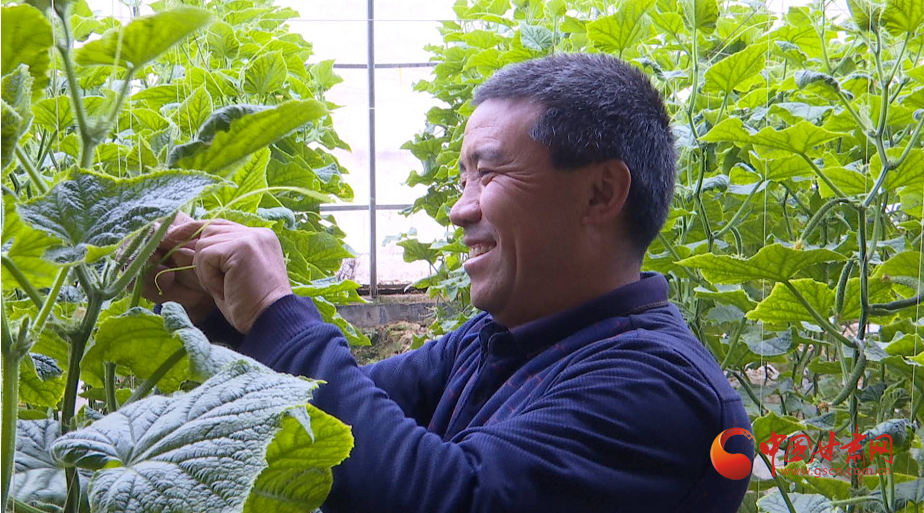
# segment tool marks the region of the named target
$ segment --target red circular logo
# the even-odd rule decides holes
[[[720,475],[727,478],[735,480],[740,480],[746,478],[750,475],[752,468],[752,459],[745,454],[733,453],[728,452],[724,449],[726,441],[733,436],[742,435],[753,441],[754,439],[752,433],[743,428],[731,428],[724,431],[717,436],[712,445],[710,453],[712,463]]]

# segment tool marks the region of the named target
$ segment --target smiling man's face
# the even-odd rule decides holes
[[[512,327],[534,319],[537,312],[541,313],[543,298],[566,286],[575,261],[570,258],[581,228],[582,202],[580,172],[557,170],[553,167],[549,149],[531,138],[528,133],[542,110],[533,103],[509,100],[488,100],[478,106],[467,123],[459,162],[464,193],[449,213],[451,221],[464,229],[464,242],[471,249],[464,267],[471,279],[471,299],[475,306],[490,313],[501,324]]]

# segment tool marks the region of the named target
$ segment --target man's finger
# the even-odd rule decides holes
[[[201,240],[197,247],[194,259],[195,272],[202,287],[217,301],[223,301],[225,297],[224,294],[224,281],[225,275],[223,271],[224,264],[224,260],[227,256],[220,246],[215,245],[208,247],[200,248]]]

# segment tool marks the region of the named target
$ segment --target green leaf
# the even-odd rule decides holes
[[[281,52],[268,52],[253,60],[242,70],[241,77],[242,88],[246,94],[261,95],[273,94],[283,87],[288,73],[286,64]]]
[[[36,229],[60,239],[63,243],[62,250],[55,255],[61,262],[70,263],[82,260],[90,248],[112,249],[130,235],[157,220],[171,214],[197,197],[217,180],[213,177],[188,171],[167,170],[127,179],[121,179],[85,171],[75,171],[69,180],[60,181],[46,194],[18,205],[19,215],[24,222]]]
[[[32,353],[27,357],[23,357],[20,362],[20,401],[34,406],[49,407],[55,408],[64,395],[65,383],[62,369],[58,366],[54,358],[38,353]]]
[[[688,28],[700,30],[706,33],[712,33],[714,30],[719,17],[719,12],[718,5],[716,0],[681,0],[679,3],[683,14],[685,23]]]
[[[325,296],[338,296],[345,295],[349,297],[358,297],[351,294],[359,288],[359,284],[351,280],[339,280],[334,276],[313,280],[308,284],[303,284],[293,287],[293,293],[302,296],[310,297]]]
[[[210,25],[207,38],[210,49],[216,52],[220,55],[226,58],[232,58],[236,57],[240,47],[240,42],[236,37],[233,27],[229,24],[220,20]]]
[[[845,287],[843,308],[839,315],[842,320],[853,320],[859,318],[862,309],[860,297],[860,278],[850,278]],[[868,283],[869,303],[885,303],[891,301],[893,298],[891,285],[881,280],[869,279]]]
[[[520,29],[521,41],[524,47],[535,51],[546,52],[552,48],[554,41],[554,36],[551,30],[543,26],[524,24],[520,24]]]
[[[52,98],[43,99],[32,106],[35,123],[52,132],[56,131],[65,132],[67,128],[76,125],[76,121],[71,106],[70,99],[66,94]],[[104,98],[100,96],[85,96],[83,99],[84,107],[88,113],[92,113],[102,105]]]
[[[766,279],[777,281],[786,281],[802,270],[818,263],[845,260],[844,256],[827,249],[796,250],[777,243],[763,248],[751,257],[743,259],[726,255],[717,255],[710,253],[694,256],[678,262],[679,265],[700,269],[707,280],[714,283],[734,284],[753,280]]]
[[[760,321],[775,324],[796,323],[800,321],[804,321],[813,323],[817,322],[810,312],[805,308],[788,287],[781,283],[776,283],[769,296],[759,303],[757,307],[746,315],[749,320]],[[827,318],[829,312],[834,306],[834,291],[825,284],[806,277],[806,279],[791,280],[792,285],[804,296],[807,301],[823,318]]]
[[[325,322],[335,325],[340,329],[351,346],[367,346],[371,345],[369,338],[362,332],[357,330],[348,322],[343,318],[337,310],[335,305],[323,297],[311,297],[322,318]]]
[[[826,167],[822,170],[825,175],[840,191],[849,196],[864,195],[867,191],[868,187],[872,187],[872,182],[864,175],[848,168],[834,166],[832,167]],[[837,194],[823,181],[819,181],[820,188],[819,193],[822,198],[832,198]]]
[[[806,494],[789,492],[788,496],[794,507],[797,513],[841,513],[842,510],[832,505],[830,499],[820,494]],[[763,497],[757,501],[758,511],[766,513],[789,513],[791,511],[782,496],[778,490],[774,491]]]
[[[124,67],[139,68],[156,58],[174,45],[183,40],[197,30],[209,24],[213,18],[209,11],[189,6],[182,6],[171,10],[135,19],[125,27],[108,31],[101,39],[87,43],[75,52],[75,60],[80,65],[110,65],[114,64]]]
[[[199,129],[207,120],[212,112],[212,99],[205,87],[200,86],[180,104],[177,110],[177,126],[186,134],[195,134]],[[152,127],[155,130],[161,129]]]
[[[144,128],[155,131],[165,130],[169,128],[173,125],[155,110],[146,108],[137,108],[129,111],[127,113]]]
[[[144,89],[131,96],[133,102],[145,101],[151,108],[159,108],[164,105],[170,103],[180,103],[185,99],[188,92],[181,84],[174,83],[154,86]]]
[[[790,353],[798,344],[798,340],[793,337],[792,331],[784,331],[781,335],[765,339],[761,338],[756,340],[746,340],[745,342],[751,352],[759,356],[766,357],[770,357],[784,355]]]
[[[4,100],[0,104],[0,123],[2,123],[2,132],[0,132],[0,169],[4,169],[13,162],[14,158],[15,147],[23,132],[24,119]]]
[[[889,32],[896,34],[903,32],[913,35],[924,25],[924,4],[919,0],[887,0],[885,7],[882,13],[882,23]]]
[[[250,195],[234,204],[235,209],[248,212],[255,212],[261,201],[263,194],[250,194],[267,187],[266,167],[270,159],[270,152],[268,148],[263,148],[252,154],[248,160],[230,179],[237,187],[225,186],[206,198],[204,202],[205,207],[210,209],[225,205],[237,199]]]
[[[25,503],[47,511],[62,511],[65,502],[67,486],[64,469],[51,457],[50,448],[52,444],[60,435],[60,429],[57,421],[50,419],[40,420],[18,420],[14,464],[14,473],[10,488],[10,495]],[[88,471],[80,470],[81,504],[81,512],[88,511],[86,490],[90,475]]]
[[[283,417],[282,428],[266,451],[267,468],[260,474],[244,507],[244,513],[270,511],[284,513],[301,513],[320,506],[329,493],[333,480],[330,468],[337,465],[349,456],[353,445],[353,439],[350,428],[335,418],[308,404],[306,408],[309,419],[310,431],[293,415]]]
[[[907,158],[896,168],[892,169],[887,177],[884,185],[885,189],[890,190],[905,187],[919,187],[924,186],[924,173],[920,173],[924,166],[924,149],[916,148],[912,148],[908,154]],[[876,153],[870,159],[870,168],[873,172],[877,179],[881,173],[882,165],[880,154]],[[895,148],[887,150],[891,162],[897,161],[900,154],[905,148]],[[872,184],[868,187],[872,188]]]
[[[899,355],[909,357],[917,356],[924,348],[924,339],[915,333],[907,334],[890,342],[883,350],[890,355]]]
[[[587,37],[595,46],[603,51],[620,54],[628,48],[633,47],[646,35],[650,27],[650,19],[644,15],[654,4],[655,0],[627,0],[620,5],[615,15],[599,18],[587,25]]]
[[[712,65],[705,73],[705,83],[702,89],[706,92],[722,92],[729,95],[736,87],[743,86],[745,81],[757,74],[765,68],[766,60],[763,56],[764,48],[754,45],[730,56]],[[715,5],[714,0],[711,1]]]
[[[13,72],[22,64],[26,64],[34,81],[32,94],[37,97],[49,81],[48,70],[50,62],[50,50],[53,44],[52,29],[48,20],[41,11],[29,5],[19,5],[0,8],[0,17],[4,28],[1,35],[2,43],[0,74],[5,76]]]
[[[277,232],[284,253],[289,260],[289,268],[311,279],[324,277],[311,272],[310,268],[318,269],[323,273],[333,273],[340,269],[343,258],[350,258],[355,256],[345,248],[339,239],[326,232],[308,232],[300,230],[283,230],[281,233]]]
[[[800,156],[793,156],[770,159],[760,158],[756,153],[752,152],[750,160],[755,169],[764,180],[768,180],[780,182],[791,178],[811,176],[813,171],[809,164]]]
[[[781,130],[777,130],[771,127],[767,127],[756,133],[746,126],[740,118],[728,118],[712,128],[701,140],[708,142],[720,142],[725,141],[746,144],[752,144],[799,154],[807,156],[812,148],[830,141],[846,136],[847,134],[832,132],[814,125],[807,121],[803,121],[794,126]]]
[[[734,306],[742,312],[748,312],[754,308],[756,304],[747,294],[743,289],[735,287],[720,287],[718,292],[711,291],[697,287],[694,291],[696,298],[710,299],[715,301],[720,304],[725,304]]]
[[[20,65],[10,74],[3,76],[2,81],[2,91],[0,95],[2,99],[2,139],[0,145],[0,169],[5,169],[13,162],[15,146],[29,128],[33,117],[31,108],[32,90],[33,79],[25,65]]]
[[[840,85],[836,79],[830,75],[815,71],[809,70],[800,70],[795,73],[795,81],[797,86],[801,89],[806,89],[813,92],[818,93],[823,91],[829,93],[838,93],[841,89]]]
[[[227,107],[217,110],[203,127],[198,137],[197,146],[183,145],[191,148],[187,152],[177,147],[168,162],[169,166],[175,165],[187,169],[196,169],[212,173],[216,173],[246,157],[255,151],[274,143],[302,125],[318,119],[327,114],[325,105],[315,100],[304,101],[290,101],[273,108],[244,114],[230,120],[224,129],[223,121],[212,121],[227,119],[229,112],[240,112],[240,106]]]
[[[58,245],[60,241],[41,232],[24,225],[19,221],[18,216],[14,211],[7,218],[13,233],[8,234],[6,229],[3,237],[14,236],[14,241],[7,251],[7,255],[23,273],[33,286],[40,288],[51,286],[58,272],[58,268],[43,258],[44,252]],[[8,290],[19,286],[9,273],[2,273],[3,290]],[[13,205],[13,201],[5,200],[9,205]]]
[[[832,106],[816,106],[801,102],[779,102],[774,104],[770,108],[770,114],[778,116],[788,124],[796,124],[802,120],[806,120],[815,123],[819,123],[824,115],[833,110]]]
[[[87,350],[81,364],[81,377],[88,384],[95,387],[104,387],[104,362],[115,363],[120,374],[133,375],[143,380],[151,376],[168,357],[182,347],[182,343],[173,337],[164,327],[164,322],[161,317],[144,308],[134,308],[123,314],[110,317],[100,323],[95,338]],[[157,383],[158,388],[166,394],[179,389],[181,384],[186,379],[188,363],[182,359],[168,371]]]
[[[915,504],[919,505],[924,503],[924,479],[919,478],[909,481],[901,482],[895,484],[895,505],[896,511],[900,511],[910,504]],[[870,495],[881,496],[881,490],[876,490]]]
[[[770,438],[772,433],[787,435],[798,431],[802,431],[808,429],[797,418],[789,416],[780,416],[771,411],[766,415],[755,419],[752,423],[753,430],[752,432],[756,441],[760,443],[766,443]],[[759,447],[754,448],[759,450]]]
[[[869,280],[881,280],[886,276],[906,276],[920,279],[924,274],[924,255],[917,251],[905,251],[895,255],[876,268],[875,272]]]
[[[173,302],[165,302],[162,307],[163,324],[162,328],[174,339],[179,341],[187,351],[189,374],[190,379],[203,382],[216,375],[231,365],[237,362],[245,362],[252,367],[271,371],[259,363],[230,349],[210,343],[206,336],[194,326],[188,317],[185,310],[180,304]]]
[[[177,511],[240,511],[253,492],[261,490],[254,486],[256,479],[270,466],[267,441],[295,435],[299,429],[310,430],[310,420],[306,412],[307,403],[318,384],[313,381],[268,371],[245,361],[233,364],[187,394],[174,398],[155,396],[128,405],[85,428],[68,433],[54,442],[51,453],[63,463],[97,471],[90,483],[90,503],[95,511],[161,512],[167,502]],[[312,492],[301,488],[308,480],[299,479],[296,497],[310,497]],[[275,483],[272,474],[262,485],[270,488]],[[297,425],[285,422],[286,416],[298,420]],[[319,458],[317,462],[325,464],[334,458]],[[343,445],[346,437],[340,436],[335,445]],[[288,442],[282,439],[277,446],[287,447]],[[277,469],[281,462],[274,458]]]
[[[880,19],[882,15],[883,7],[879,1],[875,0],[847,0],[847,5],[852,17],[858,28],[862,30],[869,31],[876,29],[880,26]]]

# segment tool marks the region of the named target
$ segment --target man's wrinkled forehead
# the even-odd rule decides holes
[[[477,107],[467,122],[460,158],[460,167],[476,165],[480,162],[492,162],[505,161],[514,153],[533,143],[529,133],[536,122],[541,108],[533,102],[520,99],[492,99],[484,102]]]

